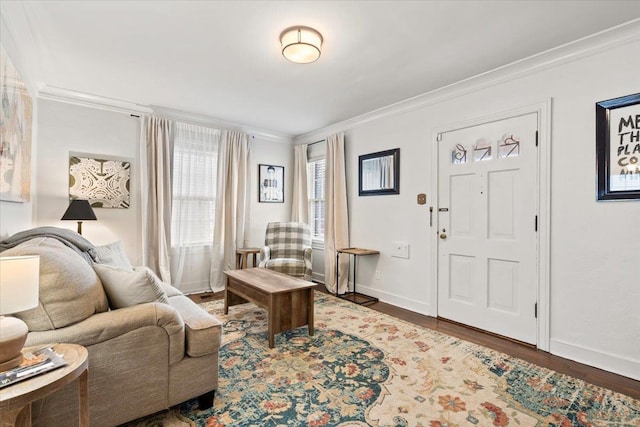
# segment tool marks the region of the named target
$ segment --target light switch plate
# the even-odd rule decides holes
[[[392,257],[409,259],[409,243],[403,242],[392,242],[392,249],[391,253]]]

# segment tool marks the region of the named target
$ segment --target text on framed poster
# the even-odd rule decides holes
[[[598,179],[598,200],[640,199],[640,94],[635,94],[596,103],[596,144]]]

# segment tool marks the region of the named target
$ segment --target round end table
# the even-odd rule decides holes
[[[89,426],[88,397],[88,352],[85,347],[74,344],[55,344],[51,346],[55,352],[62,355],[67,365],[32,377],[0,389],[0,411],[3,415],[2,426],[8,425],[21,426],[31,426],[31,403],[61,389],[78,378],[79,394],[79,426]],[[33,351],[46,346],[27,347],[22,351]]]

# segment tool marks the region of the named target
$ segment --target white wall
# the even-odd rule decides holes
[[[250,182],[251,182],[250,228],[249,247],[263,247],[266,227],[269,222],[278,221],[286,221],[290,220],[292,191],[293,159],[293,147],[290,143],[269,141],[252,136],[252,165]],[[266,164],[284,166],[285,193],[284,198],[284,203],[258,203],[258,164]]]
[[[122,240],[129,258],[134,265],[141,265],[141,217],[139,153],[139,120],[127,114],[47,100],[39,100],[39,146],[36,175],[37,185],[36,210],[34,221],[36,226],[51,225],[76,230],[77,225],[75,221],[60,221],[61,217],[68,205],[68,164],[70,152],[88,154],[131,161],[130,205],[128,209],[94,208],[98,221],[84,221],[82,234],[94,244],[103,244],[118,240]]]
[[[26,58],[23,57],[19,48],[10,32],[6,24],[4,15],[0,15],[0,38],[3,47],[19,74],[26,86],[28,91],[32,98],[33,110],[31,158],[31,196],[29,201],[22,203],[0,201],[0,240],[20,231],[31,228],[34,206],[34,195],[37,190],[35,182],[35,159],[37,155],[37,146],[38,134],[37,130],[38,108],[35,96],[36,92],[35,83],[35,79]]]
[[[134,265],[141,265],[141,213],[139,167],[139,120],[127,114],[47,100],[40,100],[40,118],[39,122],[41,147],[37,162],[37,178],[38,186],[35,225],[52,225],[75,230],[77,222],[59,221],[68,203],[68,152],[78,152],[131,160],[131,207],[127,209],[95,208],[98,221],[83,222],[83,235],[96,244],[103,244],[119,239],[123,241],[128,255]],[[269,221],[287,221],[290,215],[293,150],[289,143],[269,141],[258,137],[252,137],[251,195],[249,245],[259,247],[264,244],[264,234]],[[285,203],[258,203],[258,163],[285,166]]]
[[[432,199],[432,147],[434,130],[443,126],[514,108],[552,99],[551,136],[551,197],[550,352],[640,380],[640,201],[612,202],[596,202],[595,171],[595,102],[639,92],[640,57],[633,53],[640,51],[640,41],[636,34],[632,39],[554,66],[545,66],[538,72],[525,72],[493,84],[479,84],[455,95],[456,88],[451,88],[449,97],[444,96],[403,112],[400,105],[397,112],[345,123],[349,214],[351,245],[381,250],[380,257],[361,257],[358,270],[358,289],[409,309],[432,315],[437,313],[432,269],[434,255],[430,250],[437,229],[429,227],[429,205],[437,209],[437,202]],[[357,155],[397,147],[401,149],[400,195],[357,197]],[[392,241],[403,241],[411,244],[409,259],[391,258],[389,250]],[[322,135],[339,131],[339,125],[299,138],[296,142],[310,142]],[[416,194],[427,193],[427,205],[416,205]],[[381,272],[382,280],[374,279],[375,269]]]

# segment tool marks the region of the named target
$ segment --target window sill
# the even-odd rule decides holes
[[[182,245],[171,245],[171,251],[175,253],[175,252],[179,252],[186,251],[192,253],[206,253],[211,252],[213,248],[212,244],[186,244]]]

